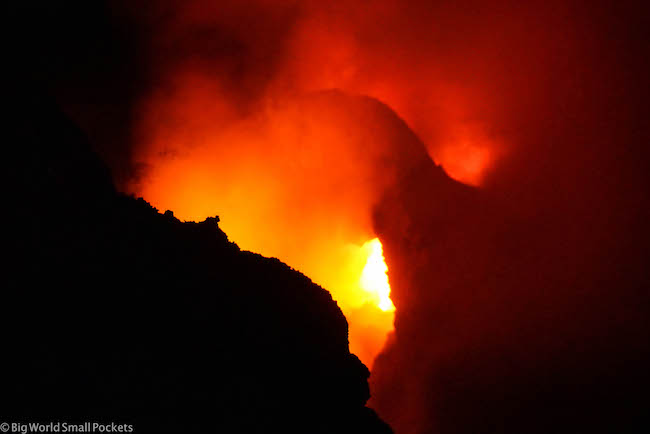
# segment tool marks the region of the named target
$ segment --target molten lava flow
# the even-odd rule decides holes
[[[378,238],[374,239],[364,244],[363,248],[369,251],[368,259],[361,275],[360,284],[361,288],[370,293],[375,295],[377,299],[376,306],[383,311],[394,311],[395,308],[390,297],[390,287],[387,274],[388,269],[383,254],[382,244]]]
[[[383,254],[382,244],[377,237],[359,246],[349,246],[348,251],[353,252],[348,258],[347,262],[348,270],[352,271],[346,276],[349,282],[348,286],[326,286],[332,290],[333,297],[337,299],[349,323],[349,336],[350,350],[354,353],[371,369],[375,358],[382,349],[389,333],[393,331],[395,308],[390,297],[390,288],[387,273],[388,269]],[[342,274],[339,270],[331,269],[330,274]]]

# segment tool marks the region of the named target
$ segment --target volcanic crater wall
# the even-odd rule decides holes
[[[392,430],[364,405],[369,397],[367,368],[348,349],[346,320],[328,292],[279,261],[241,250],[219,229],[217,217],[198,223],[178,221],[171,212],[160,213],[143,200],[115,193],[108,171],[87,144],[81,132],[47,99],[26,88],[13,103],[15,120],[10,131],[13,164],[7,171],[11,187],[7,200],[10,234],[6,247],[11,257],[2,293],[5,366],[1,373],[4,396],[10,399],[2,406],[2,416],[19,421],[54,420],[132,423],[136,432],[358,432],[388,433]]]

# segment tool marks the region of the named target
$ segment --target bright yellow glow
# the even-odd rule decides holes
[[[388,269],[383,254],[382,244],[378,238],[373,239],[364,244],[363,249],[368,251],[367,261],[361,275],[360,285],[363,290],[372,294],[377,297],[377,306],[384,312],[396,310],[390,298],[390,287],[387,274]]]

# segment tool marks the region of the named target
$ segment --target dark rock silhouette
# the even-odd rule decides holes
[[[98,421],[134,424],[134,432],[321,432],[388,433],[392,431],[365,404],[369,397],[367,368],[348,349],[346,320],[329,293],[280,261],[241,250],[219,229],[217,216],[198,223],[178,221],[170,210],[162,214],[143,200],[121,195],[114,190],[108,171],[87,144],[81,132],[48,100],[27,92],[16,98],[7,171],[10,185],[7,201],[9,218],[8,269],[1,296],[5,367],[0,378],[5,399],[2,411],[3,421]]]

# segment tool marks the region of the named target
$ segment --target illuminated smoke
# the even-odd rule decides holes
[[[620,143],[645,144],[646,115],[636,125],[627,121],[645,86],[625,87],[636,60],[626,57],[628,28],[608,21],[611,14],[600,5],[553,1],[532,4],[513,1],[432,2],[387,0],[374,2],[260,1],[246,2],[161,2],[133,8],[132,14],[147,24],[153,36],[144,44],[152,80],[134,113],[138,126],[134,159],[143,166],[142,178],[129,187],[161,209],[172,209],[181,219],[201,219],[218,213],[227,234],[243,248],[279,258],[331,291],[349,320],[351,349],[370,367],[396,322],[390,344],[372,369],[378,411],[400,432],[430,432],[433,426],[449,428],[449,432],[481,432],[480,417],[499,419],[501,401],[490,398],[491,378],[480,365],[493,350],[495,373],[504,354],[523,354],[525,368],[536,364],[524,358],[535,353],[536,332],[547,325],[548,342],[563,342],[560,304],[565,300],[566,319],[584,308],[571,279],[579,274],[599,282],[594,271],[613,268],[605,252],[628,252],[617,244],[637,222],[621,208],[644,201],[636,186],[644,183],[643,171],[627,170],[628,162],[642,160]],[[369,258],[362,245],[380,235],[384,245],[396,311],[382,311],[387,304],[361,288],[360,279]],[[469,199],[477,190],[454,187],[422,192],[405,177],[428,155],[453,178],[481,189],[482,199]],[[394,202],[412,204],[412,210],[396,209],[390,230],[394,240],[375,230],[372,213],[396,181],[403,182],[404,198]],[[361,103],[364,94],[389,106],[407,125],[371,104]],[[516,343],[509,335],[531,321],[529,341]],[[500,384],[504,396],[513,396],[506,370]],[[469,372],[475,381],[457,394]],[[423,217],[425,210],[438,217],[439,225]],[[535,377],[522,372],[522,389]],[[427,276],[411,286],[404,283],[418,275]],[[634,261],[621,261],[620,269],[633,268]],[[597,320],[584,321],[587,335]],[[417,231],[431,234],[426,243]],[[483,339],[486,327],[495,338]],[[470,388],[485,381],[484,390]],[[575,342],[589,342],[577,333]]]
[[[505,151],[505,142],[483,118],[488,93],[475,78],[460,83],[457,78],[486,65],[482,56],[461,61],[436,43],[441,39],[458,37],[447,27],[434,25],[454,13],[444,7],[416,2],[407,9],[398,1],[384,0],[369,7],[361,2],[334,3],[309,1],[261,2],[169,2],[141,7],[125,4],[130,13],[151,28],[153,37],[144,42],[154,85],[142,96],[136,118],[134,161],[145,170],[128,188],[161,209],[171,209],[181,219],[198,220],[218,213],[227,234],[243,248],[279,258],[331,291],[349,320],[351,348],[370,366],[394,325],[387,280],[369,290],[367,275],[360,281],[366,262],[363,244],[376,236],[371,216],[384,191],[430,155],[452,176],[466,183],[479,184]],[[404,134],[409,128],[374,108],[356,109],[352,100],[320,92],[336,88],[350,95],[367,95],[393,109],[423,141]],[[484,34],[480,19],[458,24],[478,31],[458,40],[461,45],[476,44]],[[368,294],[379,294],[370,301]],[[502,103],[491,106],[494,112]]]
[[[212,85],[195,78],[181,80],[190,87],[170,100],[151,101],[153,109],[142,123],[147,138],[137,156],[148,164],[147,176],[132,188],[160,209],[172,209],[180,219],[199,220],[218,213],[225,233],[243,248],[281,259],[330,291],[348,319],[350,347],[369,367],[381,349],[387,335],[393,328],[393,309],[379,241],[373,239],[372,209],[386,189],[414,165],[427,160],[426,152],[403,123],[385,106],[368,98],[348,96],[337,92],[316,93],[274,104],[245,117],[237,117],[228,106],[217,100],[217,92],[206,92]],[[213,126],[224,116],[231,120],[217,128]],[[162,119],[166,121],[161,125],[151,125]]]

